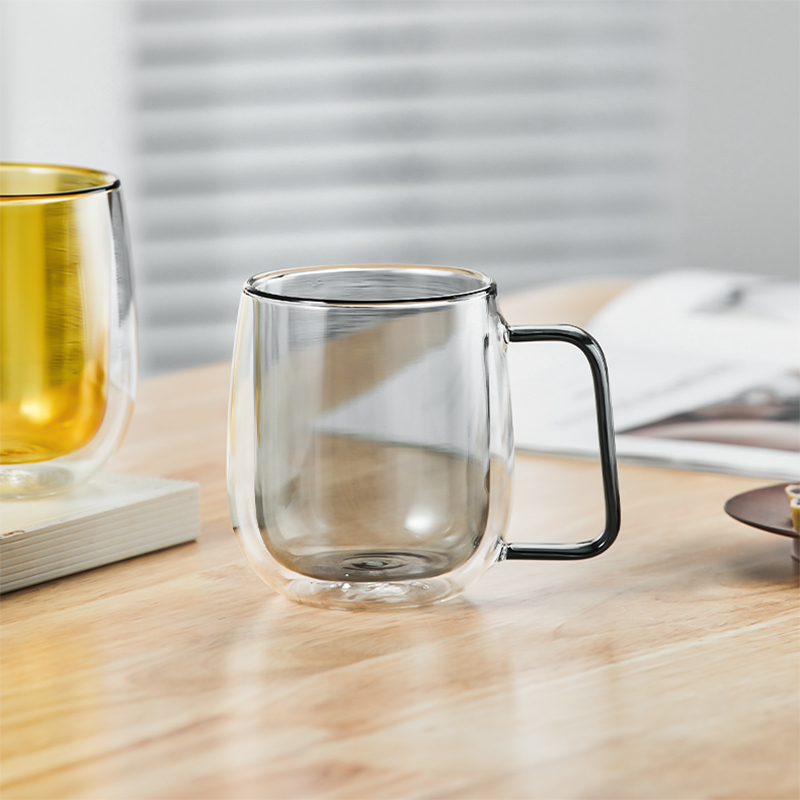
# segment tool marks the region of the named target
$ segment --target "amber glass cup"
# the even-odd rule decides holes
[[[0,497],[27,497],[64,491],[97,471],[120,443],[133,408],[136,373],[136,333],[131,274],[119,179],[105,172],[66,166],[4,163],[0,165]]]

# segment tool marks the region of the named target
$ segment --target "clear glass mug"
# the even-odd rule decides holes
[[[0,497],[31,497],[66,490],[91,476],[105,463],[120,443],[132,413],[136,378],[136,326],[128,248],[119,179],[105,172],[69,166],[0,163]]]
[[[602,553],[615,541],[621,520],[606,365],[600,347],[586,332],[571,326],[510,327],[497,310],[495,282],[479,272],[447,267],[404,265],[348,265],[292,269],[256,275],[246,283],[241,300],[233,363],[228,438],[228,489],[231,518],[239,543],[255,572],[269,585],[291,599],[329,608],[404,607],[441,601],[459,594],[494,562],[506,559],[582,559]],[[504,541],[509,512],[514,449],[505,354],[508,342],[555,341],[576,344],[588,358],[594,380],[606,513],[605,529],[595,539],[574,544],[517,544]]]

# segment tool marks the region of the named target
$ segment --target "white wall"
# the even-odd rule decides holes
[[[798,277],[800,256],[800,4],[795,0],[690,0],[681,3],[679,39],[682,46],[683,162],[683,251],[685,265]]]
[[[133,92],[132,71],[133,48],[131,17],[133,6],[129,0],[4,0],[0,5],[0,155],[3,160],[69,164],[107,170],[121,178],[129,209],[136,205],[135,132],[132,125]]]
[[[682,102],[684,107],[681,181],[684,265],[797,276],[800,258],[798,137],[800,5],[796,0],[680,0],[679,42],[683,55]],[[4,0],[0,6],[0,43],[2,78],[0,85],[0,153],[3,159],[69,163],[103,168],[120,175],[125,186],[134,229],[136,222],[136,176],[135,133],[131,125],[132,85],[131,0]]]

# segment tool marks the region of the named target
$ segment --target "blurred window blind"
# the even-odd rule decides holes
[[[246,277],[272,268],[327,263],[390,262],[449,264],[481,269],[496,278],[502,290],[575,275],[644,273],[661,267],[670,250],[669,157],[669,27],[664,3],[478,1],[284,2],[144,0],[137,3],[137,113],[142,218],[137,264],[143,373],[230,357],[239,293]]]

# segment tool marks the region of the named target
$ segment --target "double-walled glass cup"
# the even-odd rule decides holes
[[[136,373],[136,331],[130,267],[119,179],[105,172],[67,166],[3,163],[0,167],[0,497],[28,497],[66,490],[91,476],[111,456],[124,434],[133,407]]]
[[[246,284],[241,301],[233,367],[230,409],[228,487],[232,522],[243,551],[257,574],[276,590],[295,600],[331,608],[402,607],[442,601],[459,593],[494,562],[505,559],[581,559],[599,554],[610,546],[618,533],[620,513],[606,366],[598,345],[587,333],[571,326],[509,327],[497,310],[495,282],[478,272],[446,267],[399,265],[352,265],[293,269],[254,276]],[[518,544],[505,542],[513,462],[513,438],[505,355],[508,341],[566,341],[579,347],[587,356],[594,378],[606,511],[605,529],[597,538],[575,544]]]

